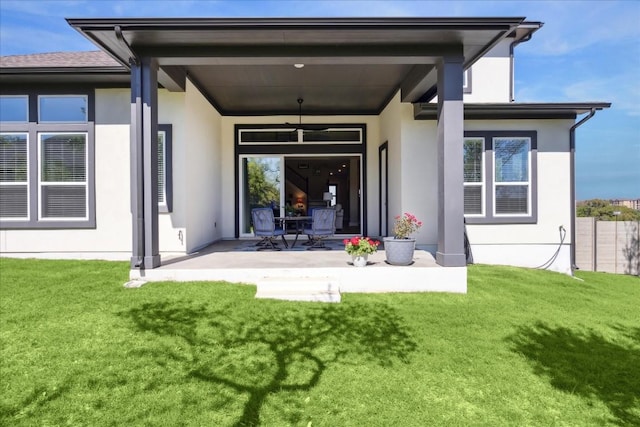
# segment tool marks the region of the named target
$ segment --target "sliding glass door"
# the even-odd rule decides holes
[[[241,185],[240,204],[240,234],[245,236],[252,235],[251,222],[251,209],[258,207],[271,207],[274,211],[274,216],[281,216],[284,205],[283,190],[283,161],[282,157],[268,156],[241,156],[240,160],[241,164],[241,174],[240,181]]]

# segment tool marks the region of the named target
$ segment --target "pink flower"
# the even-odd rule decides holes
[[[422,221],[418,220],[415,215],[405,212],[403,216],[399,215],[395,217],[395,222],[393,230],[395,239],[407,239],[411,234],[415,232],[423,225]]]

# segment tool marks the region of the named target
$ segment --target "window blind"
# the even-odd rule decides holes
[[[0,134],[0,218],[28,218],[28,155],[27,134]]]
[[[41,134],[42,143],[40,156],[41,170],[41,198],[40,202],[41,216],[45,218],[87,218],[86,151],[86,134]]]

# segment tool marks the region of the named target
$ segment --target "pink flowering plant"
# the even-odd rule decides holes
[[[361,256],[367,254],[372,254],[376,252],[380,243],[380,242],[372,239],[368,237],[355,236],[350,239],[344,239],[343,242],[345,245],[345,250],[349,255],[356,256]]]
[[[409,213],[404,213],[403,215],[399,215],[395,217],[395,222],[393,230],[394,236],[397,239],[408,239],[410,235],[416,232],[424,224],[420,221],[413,215]]]

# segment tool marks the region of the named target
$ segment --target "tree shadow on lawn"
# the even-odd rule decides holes
[[[310,390],[317,385],[324,371],[333,363],[358,363],[369,361],[387,367],[398,361],[408,364],[410,355],[417,347],[402,319],[392,307],[381,304],[355,304],[323,305],[303,303],[297,305],[257,302],[253,305],[230,305],[214,310],[191,301],[146,303],[125,313],[131,318],[138,329],[166,337],[177,337],[187,344],[185,351],[164,356],[179,362],[189,377],[227,388],[249,396],[236,426],[259,425],[261,410],[267,398],[278,393]],[[278,408],[292,425],[300,422],[300,410],[290,407],[290,401],[287,408]]]
[[[616,418],[615,422],[620,425],[640,425],[640,328],[627,328],[620,326],[614,327],[631,342],[612,342],[592,331],[583,333],[571,329],[560,327],[554,328],[538,321],[534,326],[521,327],[518,333],[508,338],[513,345],[512,350],[528,358],[537,375],[548,378],[552,386],[562,391],[578,395],[585,398],[596,398],[606,404]]]

